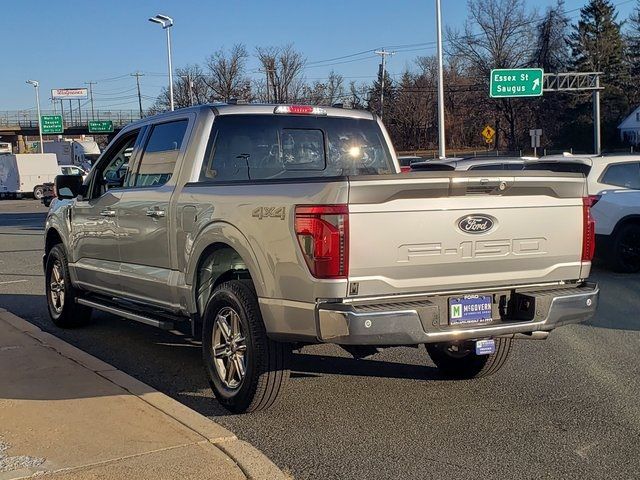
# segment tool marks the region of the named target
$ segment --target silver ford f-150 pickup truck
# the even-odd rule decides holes
[[[93,308],[166,329],[181,321],[191,322],[192,334],[202,339],[203,359],[213,392],[222,405],[235,412],[259,410],[272,405],[288,380],[291,348],[320,341],[338,344],[359,359],[383,347],[422,344],[443,375],[468,378],[495,373],[506,361],[513,338],[543,339],[557,326],[583,321],[594,314],[598,299],[598,286],[587,282],[594,248],[594,228],[583,176],[542,172],[420,172],[402,175],[387,132],[378,117],[366,111],[293,105],[226,105],[198,106],[150,117],[127,126],[115,137],[83,183],[79,176],[59,176],[56,180],[57,197],[47,217],[44,263],[48,306],[52,321],[61,328],[81,325],[88,320]]]

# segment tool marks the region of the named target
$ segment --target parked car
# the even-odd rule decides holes
[[[621,156],[600,157],[593,160],[594,164],[588,177],[589,193],[595,196],[596,202],[592,210],[596,225],[597,254],[608,262],[614,270],[628,273],[640,271],[640,156],[625,155]]]
[[[54,182],[47,182],[42,185],[43,193],[40,201],[44,206],[48,208],[56,197],[55,193]]]
[[[415,162],[411,164],[411,169],[415,171],[437,171],[456,170],[461,171],[484,170],[523,170],[525,159],[518,157],[466,157],[462,158],[456,157],[451,158],[427,160],[420,162]]]
[[[384,347],[425,344],[428,354],[443,374],[455,378],[475,378],[493,374],[505,364],[515,338],[543,339],[556,327],[589,319],[597,309],[598,285],[588,282],[595,236],[582,176],[561,173],[512,171],[487,178],[483,171],[400,174],[400,167],[381,119],[366,111],[294,105],[202,105],[145,118],[122,129],[103,153],[83,184],[78,176],[58,176],[55,183],[59,200],[53,203],[46,220],[44,266],[48,311],[57,327],[73,327],[87,322],[94,308],[169,330],[177,322],[189,322],[193,336],[202,340],[202,354],[209,382],[220,404],[237,413],[263,409],[273,404],[288,381],[291,348],[313,343],[335,343],[359,358]]]
[[[402,172],[407,172],[411,171],[411,164],[424,161],[423,157],[415,156],[398,156],[398,161]]]

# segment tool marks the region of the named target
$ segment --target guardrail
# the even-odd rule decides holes
[[[138,110],[95,110],[94,112],[83,110],[81,111],[75,110],[71,113],[67,110],[63,114],[59,111],[49,110],[43,110],[40,115],[63,115],[63,122],[65,128],[80,127],[86,127],[89,121],[108,120],[113,121],[114,127],[119,128],[141,118]],[[38,124],[37,112],[30,110],[22,111],[0,111],[0,126],[5,127],[12,127],[37,128]]]

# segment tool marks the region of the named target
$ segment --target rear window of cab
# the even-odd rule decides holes
[[[199,178],[199,182],[224,182],[322,177],[395,173],[394,164],[381,130],[374,120],[350,118],[294,115],[279,115],[240,114],[236,115],[222,115],[215,118]]]

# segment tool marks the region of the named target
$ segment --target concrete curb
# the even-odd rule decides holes
[[[48,333],[29,322],[0,307],[0,319],[46,346],[120,387],[182,424],[202,437],[204,441],[212,443],[232,459],[250,480],[283,480],[292,478],[284,473],[264,454],[248,443],[238,439],[232,432],[179,402],[108,364]]]

